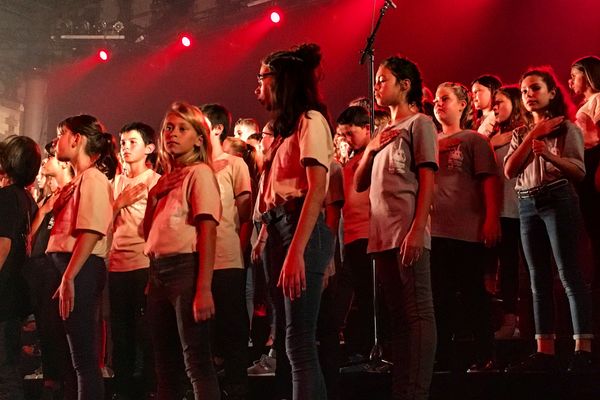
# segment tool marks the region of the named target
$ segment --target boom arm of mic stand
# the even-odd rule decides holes
[[[372,137],[374,134],[374,110],[375,105],[374,92],[373,93],[375,75],[374,68],[374,56],[373,43],[374,43],[376,34],[380,26],[382,20],[385,14],[390,7],[396,8],[396,5],[390,0],[386,0],[380,10],[380,15],[371,33],[367,39],[366,45],[362,52],[360,60],[360,65],[364,64],[367,57],[369,57],[368,73],[369,75],[368,80],[370,96],[368,96],[370,108],[370,133]]]

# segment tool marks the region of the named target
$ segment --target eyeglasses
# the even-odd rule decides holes
[[[261,84],[264,78],[270,76],[274,76],[275,74],[275,72],[266,72],[261,74],[262,73],[257,74],[257,79],[259,84]]]

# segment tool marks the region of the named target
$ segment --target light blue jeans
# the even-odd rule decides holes
[[[554,315],[553,280],[551,255],[554,255],[560,279],[568,297],[575,339],[592,339],[591,294],[589,286],[584,282],[581,272],[581,255],[580,246],[583,241],[584,228],[577,195],[569,182],[543,190],[532,196],[520,196],[519,203],[521,237],[524,251],[530,273],[533,299],[536,339],[555,338]]]

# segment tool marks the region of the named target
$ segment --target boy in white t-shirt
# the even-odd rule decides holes
[[[229,133],[231,122],[231,115],[223,106],[216,104],[208,104],[201,107],[209,125],[213,167],[219,187],[222,210],[222,215],[217,230],[217,234],[212,289],[215,306],[215,331],[216,354],[222,355],[224,359],[225,377],[222,388],[227,392],[229,399],[244,399],[247,392],[247,378],[249,322],[246,306],[245,292],[246,288],[244,260],[242,250],[249,245],[251,229],[250,221],[252,209],[251,192],[251,181],[248,167],[242,158],[231,155],[223,151],[222,143]]]
[[[113,367],[115,374],[115,392],[127,398],[135,398],[145,395],[133,393],[133,379],[136,368],[136,351],[142,350],[142,379],[147,393],[154,392],[154,366],[151,345],[145,320],[146,298],[145,289],[148,281],[149,259],[144,253],[143,220],[146,208],[148,192],[156,183],[160,177],[151,167],[148,160],[155,151],[155,131],[144,123],[134,122],[123,127],[120,132],[120,154],[126,165],[126,174],[117,175],[113,183],[115,200],[113,208],[114,223],[113,238],[109,259],[109,287],[113,349]]]

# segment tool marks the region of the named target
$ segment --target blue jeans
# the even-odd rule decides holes
[[[197,323],[194,319],[192,306],[195,293],[198,268],[198,254],[189,253],[151,260],[148,298],[147,302],[148,316],[154,348],[158,390],[157,395],[158,400],[170,400],[183,398],[183,391],[180,378],[183,366],[192,385],[195,399],[212,400],[220,399],[219,386],[213,364],[210,345],[209,321]]]
[[[579,247],[583,241],[583,222],[579,208],[577,195],[571,185],[565,182],[565,184],[553,187],[528,197],[522,196],[519,200],[519,208],[521,223],[521,236],[525,255],[530,272],[536,332],[536,339],[555,338],[554,321],[553,277],[551,261],[551,251],[554,256],[562,284],[568,297],[575,339],[592,339],[591,302],[590,290],[583,279],[580,271],[581,265],[581,252]]]
[[[281,302],[281,289],[278,289],[279,295],[276,301],[277,323],[285,321],[286,327],[285,342],[286,352],[291,365],[292,375],[293,400],[327,400],[327,393],[318,358],[316,342],[316,330],[320,304],[324,272],[327,265],[332,256],[333,244],[333,235],[327,227],[321,214],[317,221],[306,247],[304,255],[306,280],[306,289],[299,298],[292,301],[287,297]],[[276,279],[279,275],[296,229],[297,219],[295,215],[288,214],[268,224],[269,242],[273,272],[272,278]],[[283,355],[278,351],[277,375],[281,373],[279,361]],[[280,341],[281,335],[275,340]]]
[[[106,282],[107,273],[103,259],[94,255],[90,255],[75,278],[74,282],[75,290],[75,303],[74,308],[69,317],[63,322],[71,355],[72,363],[77,376],[78,400],[104,400],[104,384],[99,365],[99,344],[98,335],[100,331],[99,321],[102,292]],[[71,253],[51,253],[50,256],[55,267],[63,274],[71,258]]]
[[[425,248],[418,262],[410,266],[402,266],[400,254],[398,248],[383,252],[375,253],[374,258],[377,270],[378,280],[383,285],[383,290],[391,321],[393,349],[393,399],[412,400],[428,400],[433,368],[436,349],[436,324],[434,311],[430,273],[430,251]]]

